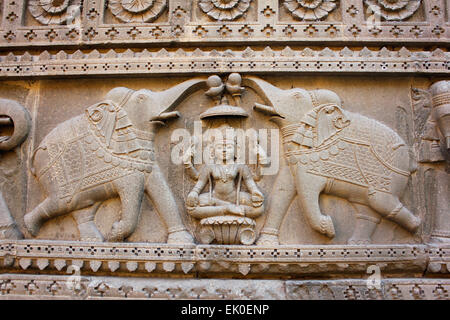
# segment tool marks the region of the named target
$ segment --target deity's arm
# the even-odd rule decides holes
[[[253,178],[253,176],[249,168],[245,165],[241,167],[241,172],[243,180],[245,184],[248,189],[252,194],[260,191]]]
[[[199,172],[192,163],[193,162],[189,162],[184,164],[185,169],[190,178],[197,181],[199,178],[200,173]]]
[[[198,219],[202,219],[215,216],[222,216],[226,214],[227,214],[227,206],[196,206],[198,207],[188,208],[187,210],[189,214],[193,217]]]
[[[198,194],[202,191],[208,182],[209,180],[210,170],[208,166],[204,166],[200,171],[197,182],[194,187],[191,191],[191,193],[194,192]]]

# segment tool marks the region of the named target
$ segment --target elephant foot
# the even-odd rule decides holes
[[[78,226],[80,234],[80,240],[82,241],[95,242],[103,242],[104,238],[98,229],[93,221],[83,223],[79,225]]]
[[[115,221],[117,222],[114,222],[111,230],[107,236],[106,235],[106,239],[110,242],[119,242],[123,241],[125,237],[124,234],[125,234],[124,229],[123,222],[119,221]]]
[[[20,232],[15,224],[10,224],[12,225],[4,226],[0,227],[0,239],[17,240],[23,239],[23,236],[21,232]]]
[[[434,236],[432,236],[430,240],[431,245],[432,244],[435,244],[450,243],[450,238]]]
[[[356,239],[350,238],[347,243],[347,244],[352,245],[366,245],[371,244],[371,239]]]
[[[256,245],[261,246],[278,246],[279,244],[279,240],[278,235],[261,232],[261,234],[258,240],[257,241]]]
[[[353,245],[366,245],[371,243],[371,237],[381,219],[370,216],[358,215],[356,219],[356,222],[352,237],[348,240],[348,244]]]
[[[413,214],[405,207],[401,204],[386,217],[389,219],[397,223],[403,227],[407,230],[412,233],[415,233],[418,229],[421,223],[421,219]]]
[[[177,231],[169,233],[167,241],[168,244],[195,244],[194,239],[190,233],[185,229],[183,230]]]
[[[42,224],[42,220],[36,213],[32,212],[30,212],[24,216],[24,223],[27,229],[33,237],[37,236]]]
[[[320,232],[330,238],[334,238],[335,236],[335,230],[333,222],[330,216],[326,216],[324,215],[320,217]]]
[[[415,216],[413,216],[412,221],[410,223],[409,228],[410,232],[415,233],[419,228],[421,224],[421,219],[419,217]]]

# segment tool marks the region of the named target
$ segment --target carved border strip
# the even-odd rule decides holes
[[[153,52],[146,49],[134,51],[130,49],[120,52],[112,49],[106,52],[101,52],[94,50],[87,52],[77,51],[72,53],[63,51],[53,54],[46,51],[33,55],[27,52],[23,54],[15,54],[11,52],[5,55],[0,55],[0,77],[4,78],[19,77],[40,77],[94,75],[118,75],[129,74],[133,75],[156,74],[183,74],[233,72],[257,73],[272,72],[299,73],[381,73],[450,74],[450,54],[439,49],[431,52],[425,51],[411,51],[405,48],[398,50],[390,50],[383,48],[377,52],[366,48],[359,50],[353,50],[346,47],[340,51],[327,48],[320,50],[313,50],[309,48],[294,50],[289,47],[279,50],[274,50],[269,47],[260,50],[249,48],[241,51],[234,51],[202,50],[198,48],[194,50],[179,49],[175,51],[168,51],[164,49]]]
[[[299,274],[332,272],[339,273],[347,272],[366,273],[368,266],[376,264],[385,272],[396,272],[401,271],[422,272],[426,269],[427,257],[426,247],[422,245],[405,245],[331,246],[307,245],[269,247],[249,246],[179,245],[132,243],[107,243],[89,244],[80,242],[41,241],[22,240],[17,242],[7,241],[0,242],[0,257],[5,268],[21,270],[34,269],[60,271],[74,264],[89,273],[95,273],[100,270],[111,272],[162,273],[173,273],[188,274],[193,272],[202,273],[264,274]]]
[[[449,300],[450,283],[450,279],[381,279],[378,289],[373,282],[369,289],[367,280],[362,280],[348,279],[350,280],[316,281],[286,281],[286,294],[289,299],[295,299],[308,300],[312,299],[361,300]]]
[[[252,6],[257,7],[255,17],[247,17],[229,22],[221,22],[203,18],[205,13],[196,18],[196,5],[195,1],[177,0],[168,0],[167,16],[152,23],[105,23],[105,1],[84,1],[82,14],[78,25],[63,26],[57,25],[44,25],[32,26],[25,20],[27,8],[23,1],[5,0],[0,35],[0,47],[25,46],[45,46],[109,44],[107,45],[144,43],[165,44],[175,41],[186,44],[207,41],[213,43],[241,42],[243,43],[267,41],[280,42],[296,42],[301,41],[319,43],[329,41],[346,43],[355,42],[381,42],[426,43],[445,44],[450,29],[446,15],[446,4],[441,0],[430,0],[422,1],[421,9],[424,14],[422,21],[383,21],[380,26],[371,26],[365,17],[367,10],[363,4],[363,0],[341,0],[336,11],[340,11],[341,18],[322,21],[298,21],[288,15],[289,19],[282,19],[281,10],[286,11],[283,7],[279,8],[279,0],[253,0]]]
[[[80,276],[78,280],[72,276],[0,274],[0,299],[33,299],[37,297],[41,299],[103,299],[107,298],[124,299],[232,299],[261,299],[320,300],[325,299],[348,300],[446,300],[450,299],[450,279],[381,279],[378,287],[368,287],[367,279],[328,280],[310,281],[256,280],[182,279],[123,278],[105,277],[88,277]]]
[[[439,245],[435,244],[436,245],[429,245],[428,249],[429,261],[427,271],[431,273],[450,273],[450,244],[443,244]]]

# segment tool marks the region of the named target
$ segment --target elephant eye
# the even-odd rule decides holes
[[[138,97],[139,101],[141,101],[141,102],[145,100],[147,98],[146,95],[142,94],[139,94]]]
[[[103,117],[102,112],[98,111],[100,110],[95,110],[91,115],[92,120],[96,122],[100,121],[102,118]]]

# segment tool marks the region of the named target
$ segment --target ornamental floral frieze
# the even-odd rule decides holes
[[[210,17],[215,20],[222,21],[231,21],[236,19],[244,15],[250,7],[251,3],[256,1],[248,0],[199,0],[198,4],[202,11]]]
[[[161,44],[177,41],[184,43],[205,42],[258,42],[265,41],[282,42],[301,41],[316,42],[331,41],[343,43],[397,41],[416,43],[432,42],[437,43],[445,42],[448,26],[444,24],[446,8],[439,0],[424,1],[414,0],[406,1],[362,0],[358,2],[347,0],[316,0],[312,1],[294,0],[280,1],[277,5],[260,0],[201,0],[197,1],[161,0],[147,1],[121,0],[92,2],[77,0],[66,1],[35,0],[27,2],[5,2],[3,24],[0,29],[0,46],[34,46],[127,44],[156,43]]]
[[[121,21],[127,23],[139,23],[151,22],[158,18],[164,11],[167,7],[167,0],[109,0],[108,3],[108,7],[112,14]]]
[[[30,0],[28,3],[28,8],[33,17],[43,25],[54,25],[69,24],[73,23],[74,19],[80,15],[81,11],[82,4],[82,0]]]
[[[422,0],[364,0],[365,4],[376,14],[389,21],[399,21],[404,20],[412,16],[419,8],[421,4]]]
[[[294,17],[301,20],[312,21],[324,19],[331,12],[336,9],[336,8],[340,0],[316,0],[312,1],[308,0],[285,0],[283,3],[284,5]]]

